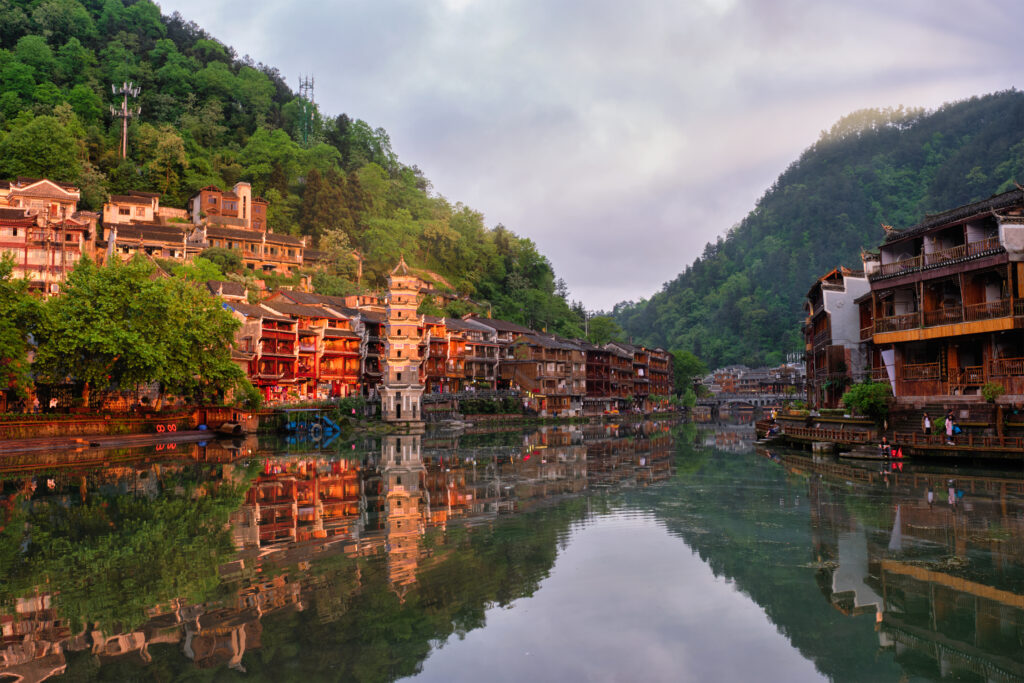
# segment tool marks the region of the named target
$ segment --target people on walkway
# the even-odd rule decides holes
[[[931,432],[931,421],[930,417],[926,411],[923,416],[922,429],[925,436],[928,436]]]
[[[951,410],[946,417],[945,424],[945,428],[947,440],[946,439],[947,445],[954,445],[953,437],[954,431],[954,420]]]

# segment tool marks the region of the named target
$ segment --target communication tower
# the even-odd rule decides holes
[[[299,76],[299,96],[303,107],[302,126],[302,143],[304,147],[308,147],[309,143],[309,138],[312,132],[313,126],[313,118],[315,110],[314,88],[315,80],[312,76]]]
[[[114,95],[123,95],[120,109],[113,106],[110,107],[111,116],[115,118],[120,118],[123,120],[122,129],[121,152],[122,158],[126,158],[127,150],[127,128],[129,118],[136,117],[141,114],[141,106],[137,105],[129,107],[128,100],[129,96],[133,98],[137,98],[141,91],[141,87],[135,86],[133,82],[123,82],[121,86],[114,84],[111,85],[112,91]]]

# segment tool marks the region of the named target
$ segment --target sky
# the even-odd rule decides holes
[[[315,98],[325,116],[345,113],[387,130],[400,161],[421,168],[437,193],[483,213],[488,227],[500,224],[534,241],[569,287],[570,296],[592,310],[608,310],[617,302],[650,297],[701,254],[705,246],[743,219],[782,171],[841,117],[863,107],[936,107],[948,102],[1019,86],[1024,45],[1018,35],[1019,12],[1013,3],[979,0],[858,0],[636,0],[318,0],[314,3],[255,0],[162,0],[164,14],[176,11],[243,55],[278,69],[295,91],[300,75],[315,78]]]

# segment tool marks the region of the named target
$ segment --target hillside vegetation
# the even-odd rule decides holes
[[[357,250],[363,259],[363,286],[376,287],[402,254],[413,265],[441,275],[456,293],[492,305],[494,315],[567,334],[580,334],[581,306],[572,311],[549,263],[531,242],[500,226],[488,228],[481,213],[430,192],[432,186],[416,166],[399,162],[385,130],[344,114],[324,116],[315,105],[292,92],[276,69],[242,57],[178,14],[163,17],[157,5],[147,0],[6,0],[0,4],[0,178],[41,177],[78,184],[83,193],[82,207],[98,210],[109,193],[142,190],[162,193],[164,205],[181,207],[198,189],[212,184],[226,189],[242,179],[269,202],[269,224],[274,231],[307,236],[312,244],[332,254],[333,266],[314,280],[320,292],[338,294],[355,290]],[[129,81],[140,87],[141,116],[130,120],[127,159],[120,157],[120,121],[108,109],[122,102],[110,89]],[[454,314],[472,306],[459,301]]]
[[[895,109],[858,111],[840,120],[781,174],[745,219],[716,242],[707,244],[702,255],[650,299],[617,304],[612,314],[625,331],[641,343],[691,351],[713,367],[736,362],[753,364],[782,362],[786,353],[801,350],[802,302],[814,279],[840,264],[859,269],[861,248],[875,249],[883,239],[882,223],[903,229],[920,221],[926,214],[937,213],[1012,188],[1015,180],[1024,180],[1024,94],[1013,90],[945,105],[935,111]]]

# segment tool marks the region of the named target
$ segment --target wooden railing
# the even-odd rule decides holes
[[[880,333],[914,329],[920,327],[920,317],[918,313],[909,313],[890,317],[878,318],[875,322],[875,329],[876,333]]]
[[[814,335],[813,340],[814,347],[820,345],[824,343],[830,339],[830,330],[826,329]]]
[[[887,370],[885,367],[878,367],[876,368],[872,368],[870,375],[872,380],[876,382],[888,382],[889,378]]]
[[[944,263],[950,261],[969,258],[1001,248],[998,237],[991,237],[985,239],[967,243],[946,249],[897,261],[893,263],[883,264],[876,273],[872,274],[871,279],[894,275]]]
[[[802,427],[794,427],[786,425],[782,428],[784,434],[795,438],[846,443],[870,443],[872,435],[868,432]]]
[[[992,237],[974,242],[967,243],[938,251],[924,255],[924,265],[930,266],[943,263],[947,261],[969,258],[978,254],[997,249],[1001,246],[997,237]]]
[[[862,327],[860,331],[860,338],[862,342],[871,338],[874,332],[874,323],[866,327]]]
[[[963,308],[959,306],[952,306],[924,312],[924,327],[934,326],[963,322],[964,318]]]
[[[941,379],[941,367],[939,363],[925,363],[923,364],[906,364],[901,367],[901,379],[908,381],[933,380]]]
[[[986,380],[985,375],[984,366],[965,366],[960,369],[959,383],[964,386],[979,386],[984,384]]]
[[[1024,437],[1018,436],[996,436],[969,434],[962,433],[952,437],[953,444],[948,444],[946,435],[925,435],[918,432],[896,432],[892,444],[902,446],[945,446],[952,445],[960,447],[977,448],[994,448],[1018,450],[1024,448]]]
[[[885,276],[894,275],[906,271],[911,271],[919,269],[922,264],[922,260],[921,256],[917,256],[901,260],[891,263],[881,265],[877,273],[878,276]]]
[[[990,376],[997,377],[1007,377],[1024,376],[1024,358],[1002,358],[990,360]]]
[[[994,301],[968,305],[964,307],[964,320],[968,321],[985,320],[995,318],[1006,317],[1010,315],[1010,299],[1003,299]]]

